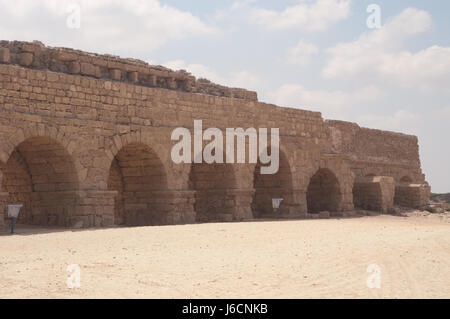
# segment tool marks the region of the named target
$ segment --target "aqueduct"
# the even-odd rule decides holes
[[[101,227],[115,225],[156,225],[220,221],[239,221],[273,216],[271,198],[284,198],[279,212],[281,218],[306,218],[327,210],[332,216],[359,208],[389,212],[395,204],[408,207],[420,207],[428,203],[430,189],[421,170],[417,138],[409,135],[363,128],[354,123],[324,120],[320,113],[266,104],[258,101],[255,92],[224,87],[205,80],[198,80],[185,71],[174,71],[135,60],[87,53],[70,49],[46,47],[40,43],[0,41],[0,225],[5,222],[5,204],[19,202],[25,205],[19,221],[23,223],[72,227]],[[171,133],[175,127],[185,127],[192,131],[194,120],[203,120],[205,127],[280,128],[280,169],[276,175],[260,175],[261,164],[174,164],[170,156],[172,144]]]

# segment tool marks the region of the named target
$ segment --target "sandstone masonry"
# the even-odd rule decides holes
[[[395,204],[408,207],[421,207],[428,203],[430,189],[421,170],[417,138],[413,136],[363,128],[354,123],[323,120],[321,113],[282,107],[258,102],[256,92],[216,85],[206,80],[199,80],[185,71],[174,71],[135,60],[87,53],[70,49],[47,47],[40,43],[0,41],[0,225],[4,222],[5,204],[13,202],[24,203],[24,209],[19,222],[32,224],[74,227],[102,227],[114,225],[154,225],[220,221],[237,221],[274,216],[271,198],[284,198],[279,215],[283,218],[304,218],[344,214],[358,208],[390,212]],[[259,175],[261,164],[174,164],[170,159],[172,129],[184,126],[192,131],[194,120],[203,120],[204,127],[216,127],[224,130],[228,127],[280,128],[280,171],[274,175]]]

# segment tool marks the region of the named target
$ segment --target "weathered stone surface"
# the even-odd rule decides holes
[[[157,85],[157,77],[154,75],[150,75],[149,78],[149,82],[152,87],[158,86]]]
[[[393,177],[379,176],[377,177],[359,177],[355,179],[353,190],[353,199],[355,207],[367,210],[371,210],[380,211],[384,213],[388,213],[393,209],[394,205],[395,183]]]
[[[68,64],[69,73],[70,72],[72,74],[79,74],[81,70],[81,67],[79,62],[73,61]]]
[[[10,63],[11,61],[11,57],[9,49],[5,48],[0,48],[0,63]]]
[[[134,71],[128,73],[128,79],[133,83],[137,83],[138,81],[138,72]]]
[[[33,54],[38,64],[32,66],[41,69],[50,69],[54,71],[76,74],[81,73],[84,75],[99,78],[100,76],[107,77],[111,80],[129,82],[127,81],[149,87],[159,87],[173,90],[189,92],[197,92],[211,95],[237,98],[254,101],[258,100],[256,92],[253,92],[242,89],[231,89],[211,82],[207,80],[196,81],[195,77],[184,70],[174,71],[161,66],[154,66],[150,65],[145,62],[133,59],[125,59],[110,55],[101,55],[65,48],[55,48],[47,47],[37,41],[32,42],[6,41],[0,41],[0,50],[9,49],[13,56],[13,60],[18,61],[19,64],[27,67],[32,65],[33,61],[28,54]],[[23,53],[27,54],[22,59],[21,57]],[[120,77],[118,76],[119,72],[124,75]],[[54,58],[48,60],[48,55]],[[111,69],[119,71],[110,71]]]
[[[415,208],[422,208],[426,206],[429,202],[430,195],[431,189],[428,184],[416,184],[400,183],[402,182],[396,184],[395,191],[395,204],[399,206]]]
[[[100,71],[99,67],[94,65],[90,63],[86,63],[82,62],[80,65],[81,68],[80,73],[83,75],[91,76],[96,77],[100,77]]]
[[[20,54],[19,55],[19,64],[23,66],[30,66],[33,62],[33,54],[29,52],[24,52]]]
[[[62,51],[60,51],[59,53],[58,51],[57,59],[61,61],[68,62],[76,61],[78,60],[78,56],[76,54]]]
[[[119,81],[121,80],[122,74],[121,70],[117,69],[110,69],[110,76],[112,80]]]
[[[8,202],[9,193],[5,192],[0,192],[0,231],[4,230],[6,228],[5,224],[6,224],[4,215],[2,217],[3,212],[6,212],[6,206]]]
[[[24,209],[19,222],[70,227],[108,227],[112,225],[159,225],[219,221],[239,221],[257,218],[324,218],[354,214],[354,206],[390,213],[394,201],[403,206],[417,207],[428,203],[429,187],[421,170],[417,137],[360,127],[356,124],[339,121],[324,121],[320,113],[290,108],[283,108],[257,101],[256,93],[217,85],[206,80],[197,80],[186,72],[151,66],[144,62],[105,55],[95,55],[68,49],[48,48],[35,43],[25,52],[20,42],[0,41],[0,52],[11,51],[10,64],[0,64],[0,192],[7,194],[4,202],[24,202]],[[192,132],[194,120],[204,120],[204,128],[217,127],[223,132],[228,128],[280,128],[280,159],[278,173],[271,175],[260,175],[262,164],[176,164],[171,160],[172,130],[181,126]],[[283,198],[278,212],[274,210],[271,200]],[[5,217],[0,202],[0,225]],[[43,59],[41,54],[46,54],[52,59]]]

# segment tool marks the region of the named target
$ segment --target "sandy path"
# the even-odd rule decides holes
[[[422,218],[407,218],[387,216],[346,219],[235,223],[74,231],[57,231],[28,235],[0,236],[0,297],[89,298],[109,297],[162,298],[329,298],[340,297],[375,298],[450,297],[450,223],[433,221]],[[66,279],[69,274],[66,269],[69,264],[78,264],[81,268],[81,289],[67,289]],[[366,284],[367,268],[371,264],[377,264],[381,269],[381,289],[369,289]]]

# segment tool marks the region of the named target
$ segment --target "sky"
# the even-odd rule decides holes
[[[97,53],[105,53],[134,58],[176,69],[185,69],[195,75],[225,85],[256,90],[260,101],[286,106],[322,112],[324,118],[356,122],[361,126],[418,135],[422,167],[433,192],[450,192],[450,154],[448,125],[450,118],[450,1],[361,0],[164,0],[0,0],[0,40],[38,40],[47,45],[69,47]]]

